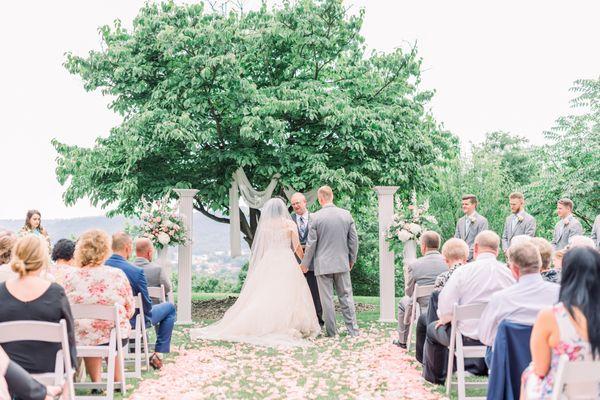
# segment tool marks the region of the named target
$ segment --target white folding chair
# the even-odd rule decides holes
[[[42,384],[49,385],[63,386],[66,382],[68,400],[74,400],[74,394],[73,380],[74,370],[72,369],[66,321],[62,318],[59,323],[55,323],[39,321],[13,321],[0,323],[0,344],[18,341],[38,341],[61,344],[61,349],[57,352],[54,372],[39,374],[32,374],[32,376]]]
[[[450,396],[451,390],[453,385],[458,386],[458,400],[467,399],[466,394],[466,386],[474,388],[487,388],[487,381],[469,382],[465,382],[465,375],[464,358],[485,358],[486,350],[486,346],[482,345],[476,346],[463,346],[462,334],[458,328],[458,323],[465,320],[479,319],[487,304],[485,303],[480,303],[460,306],[455,303],[453,309],[453,316],[451,324],[451,329],[446,386],[446,395]],[[453,370],[454,356],[456,356],[457,364],[457,382],[452,382],[453,374]],[[471,399],[484,399],[487,397],[468,397]]]
[[[552,400],[567,399],[586,399],[597,398],[600,386],[600,361],[570,361],[567,355],[563,354],[560,359],[554,378],[554,383],[552,395]]]
[[[141,378],[142,368],[142,354],[144,355],[147,372],[150,368],[149,359],[149,350],[147,333],[145,323],[145,317],[141,293],[139,293],[135,298],[135,308],[139,311],[135,319],[135,326],[133,330],[133,343],[130,342],[127,350],[126,359],[128,361],[132,360],[134,365],[134,372],[126,372],[126,376],[130,377]],[[129,352],[133,346],[133,353]]]
[[[411,308],[411,312],[409,330],[407,341],[407,351],[411,350],[413,332],[413,328],[417,329],[416,328],[416,323],[421,313],[421,309],[419,304],[418,299],[430,296],[434,289],[434,285],[428,285],[420,286],[416,284],[413,292]]]
[[[99,357],[107,359],[107,365],[106,382],[77,382],[74,387],[82,389],[106,389],[106,396],[76,396],[76,400],[95,400],[102,399],[113,400],[115,387],[118,385],[122,392],[123,396],[126,394],[126,376],[124,373],[124,353],[122,345],[122,337],[119,322],[118,309],[116,305],[80,304],[71,304],[71,309],[74,319],[88,319],[108,321],[113,323],[113,328],[111,331],[108,346],[90,346],[78,345],[77,348],[78,357]],[[118,367],[121,371],[122,378],[121,382],[115,382],[115,369]],[[114,363],[117,358],[118,366]]]
[[[166,297],[164,285],[160,284],[162,285],[155,287],[150,287],[149,285],[148,290],[149,297],[153,299],[158,299],[160,303],[166,302]]]

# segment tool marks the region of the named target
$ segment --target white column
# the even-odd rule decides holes
[[[177,324],[192,324],[191,310],[192,302],[191,288],[192,280],[192,245],[191,240],[193,236],[193,199],[198,190],[194,189],[173,189],[179,196],[179,213],[183,220],[188,237],[187,244],[178,246],[178,290],[177,313]]]
[[[380,289],[380,322],[396,322],[395,301],[395,277],[394,254],[389,249],[386,239],[386,234],[392,222],[394,209],[394,194],[398,188],[397,186],[376,186],[374,189],[378,195],[379,247],[379,267]]]

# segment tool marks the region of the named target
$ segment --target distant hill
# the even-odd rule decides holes
[[[111,218],[99,216],[100,217],[89,217],[66,219],[43,219],[42,223],[48,232],[53,243],[62,238],[75,238],[88,229],[96,228],[104,230],[111,234],[125,228],[126,224],[136,224],[136,219],[127,219],[120,216]],[[229,225],[216,222],[199,213],[194,213],[193,220],[193,255],[213,254],[219,252],[224,252],[226,255],[229,251]],[[16,232],[23,226],[23,220],[0,220],[0,228],[8,229]],[[246,243],[242,240],[243,250],[248,250]]]

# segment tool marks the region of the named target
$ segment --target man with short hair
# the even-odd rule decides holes
[[[480,342],[492,349],[499,324],[504,320],[527,325],[533,325],[540,310],[557,303],[560,286],[554,283],[545,282],[540,274],[542,262],[540,253],[534,242],[530,241],[510,246],[508,253],[508,264],[513,275],[517,282],[516,284],[496,292],[491,296],[490,300],[479,321],[478,334]]]
[[[162,368],[162,357],[161,353],[166,353],[170,352],[170,343],[176,317],[176,310],[172,303],[163,303],[153,306],[150,298],[148,294],[146,277],[143,269],[132,264],[127,261],[130,257],[132,253],[133,244],[130,236],[123,232],[118,232],[112,235],[112,247],[113,253],[109,259],[104,264],[122,270],[127,277],[131,286],[134,296],[141,294],[146,326],[154,325],[156,331],[157,337],[154,354],[150,357],[150,363],[154,369],[158,369]],[[135,324],[136,312],[130,321],[133,327]]]
[[[573,248],[580,247],[585,247],[595,249],[596,245],[593,240],[589,237],[582,235],[576,235],[572,236],[569,244],[565,249],[565,250],[569,250]]]
[[[550,243],[546,239],[538,237],[534,237],[531,241],[537,248],[540,253],[541,259],[540,275],[541,275],[543,280],[547,282],[558,283],[560,282],[560,276],[559,271],[550,268],[551,261],[552,257],[553,249]]]
[[[415,289],[415,285],[423,286],[428,285],[433,285],[438,275],[447,270],[447,268],[443,258],[439,251],[441,239],[438,233],[434,231],[424,231],[420,238],[420,248],[422,256],[408,264],[405,278],[406,280],[406,288],[405,295],[400,301],[398,307],[398,339],[393,343],[402,348],[406,348],[406,343],[409,332],[408,331],[410,324],[410,316],[412,312],[412,297]],[[419,299],[419,305],[424,313],[429,303],[429,297]]]
[[[447,360],[447,348],[450,343],[451,328],[449,323],[452,318],[454,304],[463,305],[479,303],[487,303],[493,293],[513,285],[515,281],[509,269],[501,262],[497,260],[501,238],[493,231],[485,230],[477,235],[474,245],[474,261],[459,268],[454,272],[440,293],[438,304],[438,313],[439,321],[428,324],[423,357],[423,374],[426,380],[433,383],[443,383],[445,379]],[[459,321],[458,328],[462,335],[465,345],[480,345],[477,320]],[[487,367],[478,359],[473,361],[470,369],[478,373],[486,373]]]
[[[597,249],[600,250],[600,214],[596,216],[592,229],[591,238],[594,242],[596,246]]]
[[[358,251],[358,237],[353,219],[349,211],[336,207],[333,202],[334,198],[332,189],[328,186],[324,186],[318,189],[318,200],[323,209],[313,214],[309,231],[305,255],[300,265],[302,271],[306,273],[310,264],[314,262],[314,269],[317,279],[319,294],[321,301],[327,336],[337,336],[337,331],[333,298],[333,290],[335,289],[340,303],[340,307],[350,336],[358,336],[359,334],[352,291],[350,272],[357,259]]]
[[[147,285],[151,287],[157,287],[164,286],[165,294],[168,295],[171,291],[171,283],[163,268],[153,262],[154,252],[155,251],[153,243],[150,239],[144,237],[140,237],[135,240],[135,247],[136,257],[133,264],[143,269],[147,280]]]
[[[461,205],[464,216],[459,219],[457,223],[454,237],[464,240],[469,246],[469,256],[468,261],[473,260],[473,249],[476,236],[481,232],[488,229],[488,222],[486,218],[477,213],[476,208],[477,210],[478,201],[476,196],[472,194],[467,194],[462,197]]]
[[[522,235],[526,235],[531,237],[535,237],[536,225],[535,218],[525,211],[524,207],[525,205],[524,195],[519,192],[512,192],[509,197],[509,205],[512,213],[506,218],[502,238],[502,248],[505,254],[509,247],[510,247],[511,241],[515,236]]]
[[[574,205],[573,201],[567,198],[562,198],[557,203],[557,214],[561,220],[555,225],[553,236],[552,245],[555,251],[564,249],[570,242],[572,237],[576,235],[583,235],[583,229],[580,222],[572,215]]]

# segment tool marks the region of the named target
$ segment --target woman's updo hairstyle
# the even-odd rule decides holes
[[[10,263],[11,269],[22,277],[32,271],[36,271],[46,266],[49,258],[47,242],[42,238],[35,235],[27,235],[18,239],[13,249]]]
[[[97,229],[93,229],[85,232],[79,237],[76,243],[74,258],[77,266],[82,267],[90,265],[101,265],[107,260],[111,253],[111,247],[112,241],[109,235],[104,231]]]

